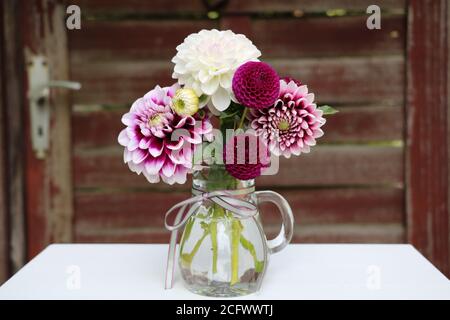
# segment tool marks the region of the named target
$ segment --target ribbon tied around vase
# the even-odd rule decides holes
[[[254,187],[232,190],[221,190],[209,192],[203,192],[193,189],[194,196],[178,203],[172,207],[166,212],[165,219],[165,227],[171,232],[165,280],[165,289],[172,289],[175,264],[176,246],[177,242],[178,230],[184,226],[187,222],[197,211],[205,200],[209,200],[220,206],[226,210],[232,213],[235,218],[240,219],[255,217],[258,213],[257,207],[254,203],[238,198],[238,196],[244,196],[255,192]],[[173,224],[168,223],[169,218],[176,212]]]

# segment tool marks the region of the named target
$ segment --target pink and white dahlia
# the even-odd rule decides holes
[[[187,175],[192,169],[193,154],[197,145],[201,144],[204,135],[209,141],[212,137],[212,126],[206,113],[201,111],[192,116],[188,115],[180,116],[172,110],[172,99],[180,85],[176,84],[170,87],[156,87],[145,95],[134,102],[129,111],[122,117],[122,121],[127,127],[120,132],[118,141],[124,148],[124,162],[128,164],[131,171],[144,175],[150,183],[157,183],[161,179],[168,184],[179,183],[185,183]]]
[[[262,136],[266,141],[271,152],[278,156],[282,155],[289,159],[291,154],[296,155],[310,152],[310,147],[316,145],[316,139],[322,136],[324,133],[321,128],[326,121],[323,117],[323,111],[319,110],[314,102],[314,93],[308,93],[308,89],[306,85],[298,85],[295,81],[291,80],[287,83],[283,78],[280,82],[280,92],[279,97],[272,107],[261,109],[251,109],[250,116],[251,126],[256,132],[256,134]]]

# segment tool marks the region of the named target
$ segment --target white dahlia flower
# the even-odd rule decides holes
[[[198,33],[192,34],[185,38],[184,42],[177,47],[177,53],[172,61],[175,65],[172,77],[178,80],[179,84],[183,85],[188,88],[192,88],[198,96],[204,95],[208,96],[203,105],[207,103],[210,107],[212,112],[223,111],[227,109],[232,99],[235,100],[232,91],[232,81],[234,73],[239,66],[248,61],[257,61],[261,53],[245,35],[233,33],[231,30],[223,31],[214,30],[202,30]]]

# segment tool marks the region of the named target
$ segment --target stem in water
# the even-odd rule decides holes
[[[211,242],[213,258],[212,264],[212,270],[213,274],[217,273],[217,261],[218,255],[217,234],[217,219],[219,207],[215,204],[214,203],[213,209],[214,211],[212,215],[212,220],[209,225],[210,231]]]
[[[231,286],[239,282],[239,246],[242,228],[240,221],[234,218],[233,218],[232,222],[231,239]]]
[[[253,244],[241,234],[240,238],[240,242],[243,248],[247,250],[251,255],[253,257],[255,268],[255,272],[262,272],[264,266],[264,262],[257,259],[257,256],[255,248]]]
[[[186,267],[190,267],[191,264],[193,259],[195,256],[201,245],[204,240],[209,233],[209,231],[205,230],[202,236],[196,243],[191,253],[187,254],[182,254],[181,258],[182,264]]]

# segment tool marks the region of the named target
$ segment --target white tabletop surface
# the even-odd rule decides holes
[[[344,245],[340,244],[320,245],[306,244],[302,245],[289,245],[285,250],[272,256],[260,293],[247,296],[240,299],[450,299],[450,281],[416,250],[411,245]],[[176,275],[174,289],[164,291],[163,282],[167,251],[167,245],[135,244],[61,244],[49,246],[17,273],[0,288],[0,299],[206,299],[185,290],[177,271]]]

